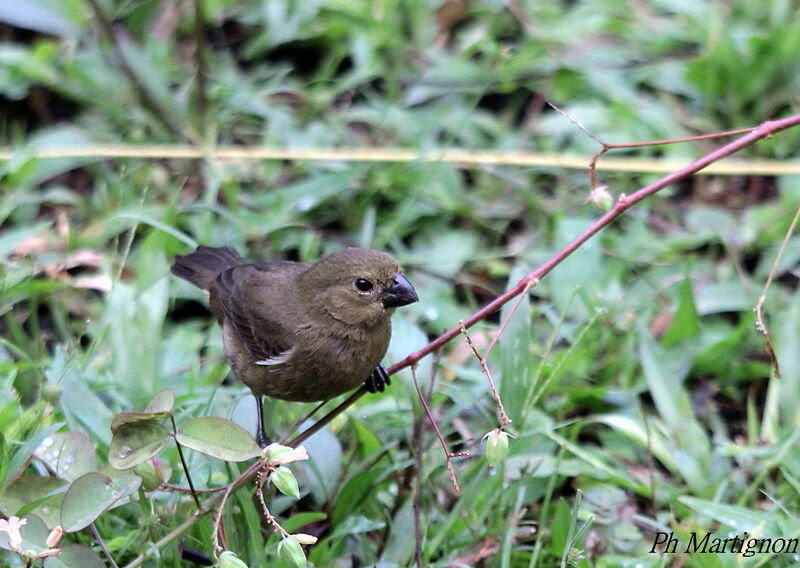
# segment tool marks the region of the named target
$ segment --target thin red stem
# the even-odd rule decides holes
[[[628,196],[622,194],[613,207],[557,253],[536,269],[520,279],[517,284],[474,313],[463,321],[463,326],[469,328],[498,310],[508,302],[525,291],[531,283],[544,277],[573,252],[633,205],[677,181],[698,172],[712,163],[737,152],[763,138],[767,138],[783,130],[800,125],[800,113],[783,119],[767,121],[756,127],[745,135],[715,150],[682,168],[663,177]],[[461,325],[456,325],[439,336],[422,348],[410,354],[387,369],[388,374],[393,374],[402,369],[416,364],[424,357],[436,351],[461,333]],[[293,446],[306,439],[332,420],[367,392],[363,386],[311,427],[291,440],[288,445]]]

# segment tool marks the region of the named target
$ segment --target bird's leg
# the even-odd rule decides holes
[[[379,364],[375,368],[365,382],[365,388],[371,393],[383,392],[386,386],[391,384],[390,378],[385,368]]]
[[[258,423],[258,427],[256,441],[260,448],[265,448],[271,443],[266,434],[263,412],[263,395],[254,395],[256,400],[256,404]]]

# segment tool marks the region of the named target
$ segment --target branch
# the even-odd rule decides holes
[[[514,298],[527,290],[532,283],[544,277],[578,248],[635,204],[663,189],[676,181],[694,174],[712,163],[737,152],[761,139],[770,137],[774,134],[789,128],[800,125],[800,113],[783,119],[767,121],[754,128],[745,135],[727,144],[684,167],[679,169],[640,189],[630,195],[621,195],[613,207],[562,249],[540,266],[520,279],[516,285],[455,326],[444,333],[419,350],[410,354],[386,370],[390,375],[419,362],[422,358],[439,349],[461,333],[461,326],[469,328],[495,312]],[[295,446],[318,431],[365,394],[367,390],[362,386],[315,424],[288,442],[288,446]]]
[[[764,286],[762,291],[753,310],[756,318],[755,325],[757,332],[763,337],[766,351],[769,357],[773,372],[776,378],[781,378],[781,373],[777,357],[770,336],[768,329],[764,321],[763,308],[770,286],[777,271],[778,265],[785,250],[786,246],[800,219],[800,207],[795,213],[795,215],[788,229],[774,259]]]
[[[583,132],[596,142],[601,145],[601,149],[592,156],[588,169],[588,176],[590,184],[593,188],[599,185],[596,178],[597,163],[600,157],[610,150],[615,149],[620,149],[644,147],[689,142],[716,138],[752,132],[754,128],[746,128],[693,136],[671,139],[666,139],[626,143],[608,143],[599,138],[592,133],[582,124],[568,113],[560,108],[551,101],[547,99],[546,103],[557,112],[565,117]]]
[[[427,417],[438,440],[444,452],[446,461],[446,468],[455,494],[458,495],[459,489],[454,469],[452,465],[452,458],[457,457],[465,457],[469,455],[468,452],[450,452],[446,442],[443,437],[432,415],[426,396],[422,393],[417,380],[414,365],[411,369],[413,383],[419,399],[423,407],[424,412]],[[421,439],[419,446],[421,448]]]

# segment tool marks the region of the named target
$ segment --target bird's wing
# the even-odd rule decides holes
[[[287,313],[287,304],[285,295],[292,292],[285,283],[290,273],[302,269],[297,263],[275,261],[257,264],[239,265],[222,272],[216,281],[219,300],[227,323],[241,343],[258,364],[278,364],[288,359],[288,354],[293,346],[293,330],[288,324],[292,323],[291,314]]]

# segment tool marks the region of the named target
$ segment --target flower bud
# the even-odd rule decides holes
[[[281,540],[278,545],[278,554],[280,558],[294,568],[306,568],[307,564],[305,555],[301,545],[297,538],[291,535]]]
[[[610,210],[613,205],[613,198],[609,192],[607,191],[608,185],[601,185],[592,189],[589,195],[588,200],[592,202],[599,210],[606,212]]]
[[[161,481],[158,476],[153,460],[151,460],[138,464],[135,468],[135,472],[142,480],[142,486],[147,492],[154,491],[160,487]]]
[[[487,433],[483,438],[486,444],[485,456],[490,466],[494,467],[503,462],[507,456],[509,448],[509,439],[511,435],[503,431],[498,428]]]
[[[234,553],[230,551],[224,551],[219,557],[217,564],[217,568],[249,568],[247,564],[243,561]]]
[[[300,497],[298,483],[291,470],[283,466],[280,466],[272,471],[269,475],[269,479],[281,493],[291,496],[297,499]]]
[[[47,548],[54,548],[62,538],[64,532],[62,527],[58,524],[49,534],[46,540],[46,544]]]
[[[302,533],[298,533],[291,535],[299,541],[303,545],[312,545],[317,542],[318,538],[311,535],[306,534]]]

